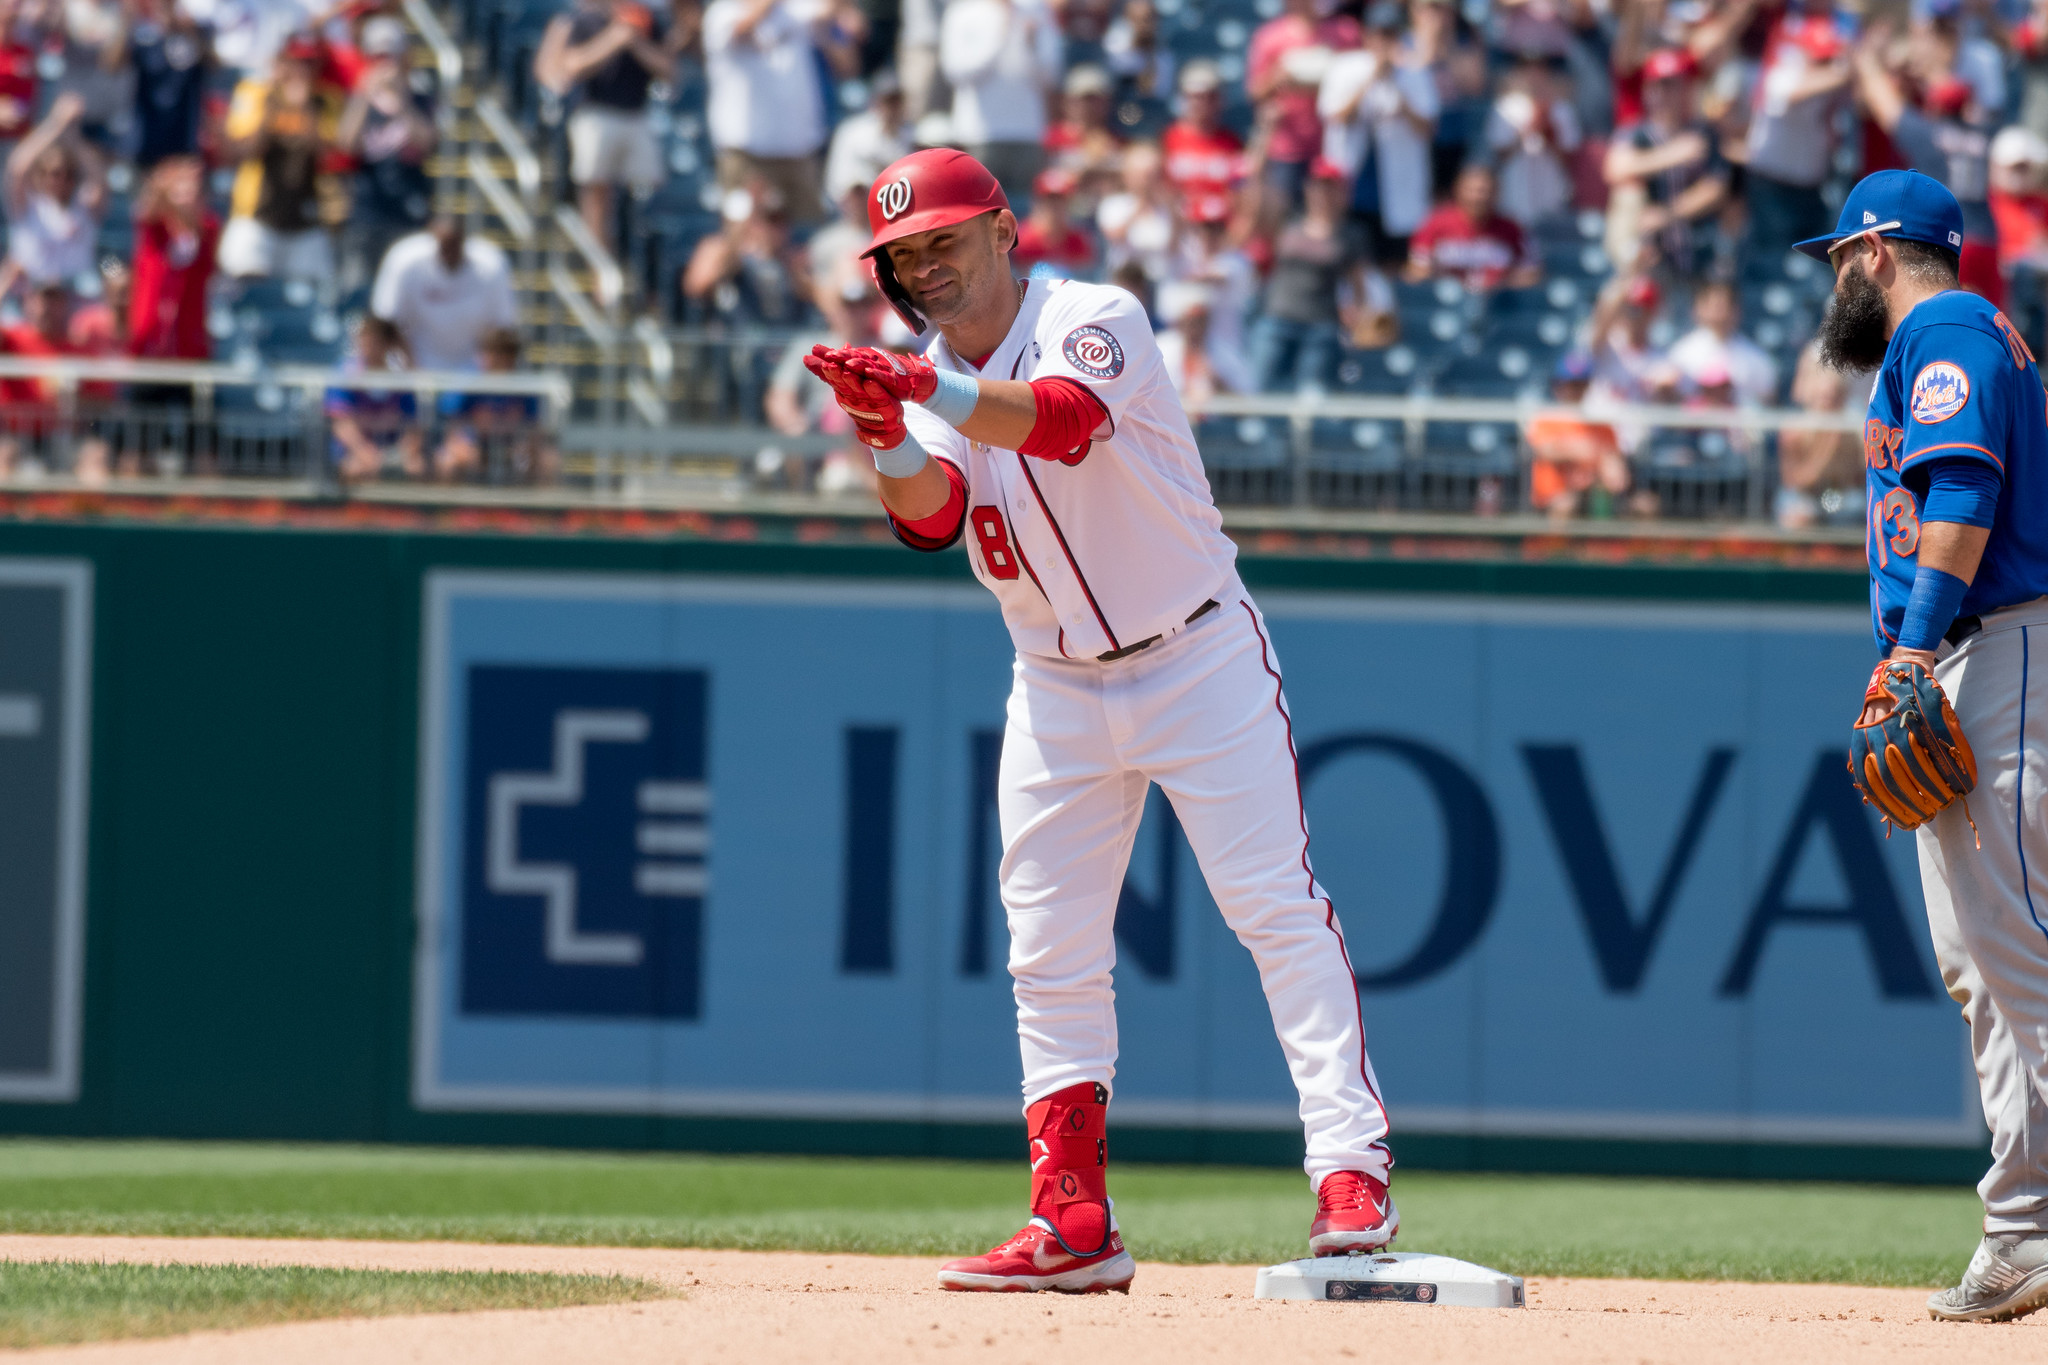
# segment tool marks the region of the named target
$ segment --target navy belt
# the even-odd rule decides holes
[[[1983,624],[1981,615],[1970,615],[1956,618],[1943,637],[1950,645],[1959,647],[1962,643],[1982,630]]]
[[[1164,635],[1155,635],[1137,643],[1104,653],[1097,656],[1097,662],[1111,662],[1144,650],[1162,639]],[[1219,603],[1214,599],[1208,599],[1185,619],[1185,624],[1190,624],[1218,607]]]

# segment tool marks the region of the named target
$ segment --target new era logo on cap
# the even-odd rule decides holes
[[[1877,219],[1875,214],[1867,210],[1862,214],[1862,222],[1867,225],[1876,223]]]

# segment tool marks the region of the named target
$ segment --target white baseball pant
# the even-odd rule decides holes
[[[1936,958],[1949,994],[1960,1003],[1970,1034],[1986,1123],[1992,1134],[1992,1164],[1979,1186],[1987,1233],[2048,1231],[2048,804],[2048,598],[1987,614],[1982,631],[1943,655],[1935,670],[1977,758],[1979,777],[1968,803],[1975,834],[1959,801],[1920,828],[1918,838],[1924,892]],[[2032,651],[2042,651],[2042,683],[2031,682]]]
[[[1311,872],[1290,720],[1266,623],[1234,578],[1215,610],[1146,650],[1109,663],[1017,655],[999,778],[1002,896],[1008,919],[1026,1105],[1073,1084],[1091,1081],[1112,1087],[1118,1050],[1113,985],[1115,911],[1150,781],[1171,801],[1224,918],[1254,958],[1298,1095],[1311,1183],[1338,1169],[1388,1175],[1387,1117],[1366,1051],[1356,985],[1334,908]]]

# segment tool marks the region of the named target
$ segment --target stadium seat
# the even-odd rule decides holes
[[[1512,424],[1504,422],[1435,420],[1425,423],[1423,438],[1424,455],[1467,462],[1472,469],[1496,472],[1514,467],[1519,461],[1516,430]]]
[[[1340,385],[1348,392],[1394,395],[1406,395],[1427,381],[1426,373],[1421,370],[1416,348],[1408,344],[1397,344],[1386,348],[1349,352],[1339,366]]]
[[[1194,432],[1213,491],[1219,502],[1260,504],[1288,501],[1292,488],[1288,425],[1284,420],[1261,417],[1208,416],[1199,420]]]
[[[1536,356],[1530,349],[1509,343],[1503,346],[1482,345],[1472,354],[1455,354],[1434,376],[1435,391],[1440,395],[1498,399],[1515,397],[1533,382],[1541,386],[1545,376],[1536,373]]]
[[[1402,498],[1405,434],[1400,422],[1377,419],[1356,420],[1318,419],[1311,424],[1306,469],[1310,500],[1317,505],[1397,509]]]
[[[1355,419],[1317,418],[1311,424],[1309,442],[1311,464],[1324,468],[1384,472],[1397,470],[1405,458],[1403,426],[1400,422],[1388,419]]]

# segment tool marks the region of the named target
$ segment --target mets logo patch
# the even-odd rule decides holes
[[[1097,379],[1113,379],[1124,371],[1125,359],[1119,343],[1111,333],[1102,327],[1090,324],[1078,327],[1067,335],[1062,348],[1065,359],[1079,371]]]
[[[1909,403],[1911,414],[1915,421],[1925,424],[1937,423],[1953,416],[1967,405],[1970,393],[1969,379],[1962,368],[1952,362],[1936,361],[1925,366],[1916,377],[1912,386]]]

